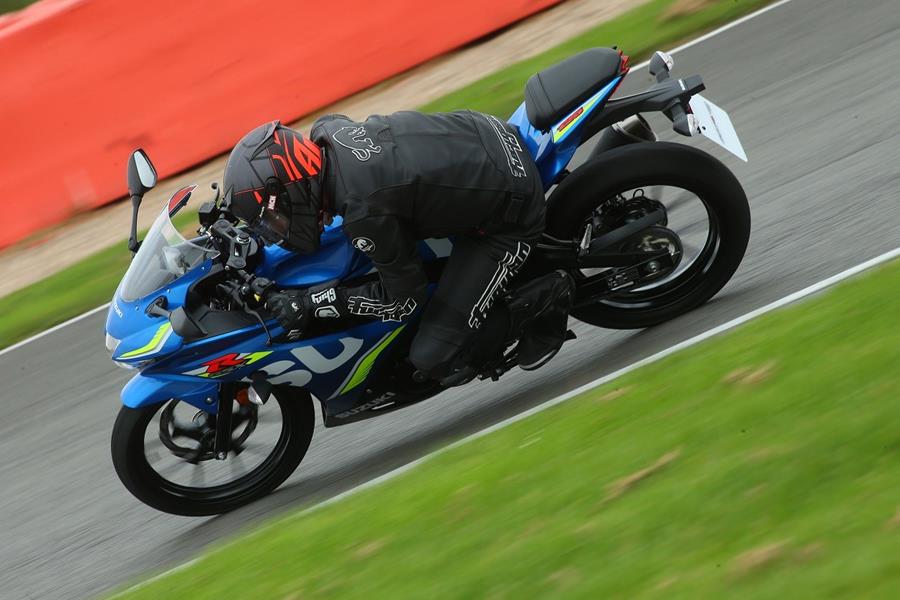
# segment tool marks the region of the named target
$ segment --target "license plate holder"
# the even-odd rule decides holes
[[[724,148],[747,163],[748,159],[738,135],[727,112],[701,95],[697,94],[690,99],[690,107],[698,123],[700,133],[720,146]]]

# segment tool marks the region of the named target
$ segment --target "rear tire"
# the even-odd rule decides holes
[[[276,387],[267,408],[274,402],[280,406],[283,422],[281,434],[273,452],[258,468],[232,483],[211,488],[198,488],[179,485],[165,479],[150,466],[145,454],[145,431],[155,415],[166,403],[138,408],[122,407],[114,425],[111,442],[112,459],[117,474],[124,485],[139,500],[160,511],[183,516],[206,516],[224,513],[245,505],[268,494],[282,483],[293,473],[304,457],[312,438],[315,414],[311,399],[305,391],[286,387]]]
[[[666,322],[703,304],[715,295],[730,279],[742,261],[749,239],[751,224],[749,205],[743,188],[728,168],[711,155],[691,147],[673,143],[658,142],[633,144],[605,152],[577,169],[563,180],[548,200],[547,233],[559,239],[577,239],[583,224],[596,207],[626,190],[653,186],[675,186],[692,192],[703,202],[718,239],[713,241],[712,252],[697,269],[677,285],[648,302],[635,302],[629,305],[627,292],[619,295],[622,301],[600,300],[595,304],[575,309],[572,314],[575,318],[595,326],[614,329],[644,328]]]

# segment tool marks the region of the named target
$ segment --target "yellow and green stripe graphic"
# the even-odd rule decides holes
[[[154,335],[148,343],[141,347],[123,354],[118,358],[123,359],[135,358],[158,351],[165,343],[172,331],[170,322],[166,322],[160,326]]]
[[[557,143],[571,131],[587,116],[595,106],[609,94],[621,80],[621,77],[617,77],[608,84],[593,96],[567,116],[564,120],[552,128],[552,138],[554,143]]]
[[[354,372],[348,381],[338,393],[338,395],[346,393],[365,381],[378,357],[383,351],[402,331],[406,325],[402,325],[387,335],[373,348],[363,357],[357,365]]]

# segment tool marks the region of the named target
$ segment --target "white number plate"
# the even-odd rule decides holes
[[[696,95],[691,98],[690,106],[698,122],[700,133],[727,150],[745,162],[748,160],[737,133],[727,112],[701,95]]]

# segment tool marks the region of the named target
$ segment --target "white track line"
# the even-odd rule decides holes
[[[437,455],[529,417],[592,389],[614,380],[640,368],[661,360],[675,353],[700,343],[744,324],[760,316],[813,295],[856,275],[900,256],[900,246],[874,258],[807,287],[674,345],[611,373],[510,417],[490,426],[470,434],[448,445],[435,450],[415,460],[301,511],[296,516],[301,516],[341,500],[346,497],[394,478]]]
[[[669,54],[675,54],[680,52],[721,34],[748,21],[788,3],[793,0],[780,0],[749,14],[748,14],[722,26],[701,36],[691,40],[669,51]],[[634,68],[641,68],[648,65],[650,61],[645,61]]]
[[[579,387],[512,416],[486,428],[477,431],[412,461],[298,512],[289,519],[300,518],[355,494],[393,479],[442,453],[518,422],[640,368],[661,360],[677,352],[693,346],[744,324],[758,317],[815,294],[856,275],[900,256],[900,246],[867,261],[729,321]],[[203,557],[197,557],[139,583],[110,597],[110,600],[143,587],[153,582],[182,570],[198,562]]]
[[[110,303],[106,303],[70,319],[53,327],[26,339],[18,342],[4,349],[0,350],[0,356],[13,351],[24,346],[29,343],[55,332],[74,323],[84,319],[92,315],[108,308]],[[100,337],[98,332],[98,338]]]
[[[688,42],[671,50],[668,54],[675,54],[723,33],[739,25],[792,1],[793,0],[780,0],[761,9],[737,19],[721,27]],[[0,356],[5,354],[89,316],[108,307],[109,302],[54,327],[28,338],[0,351]],[[636,71],[647,66],[650,61],[645,61],[633,67],[631,71]]]

